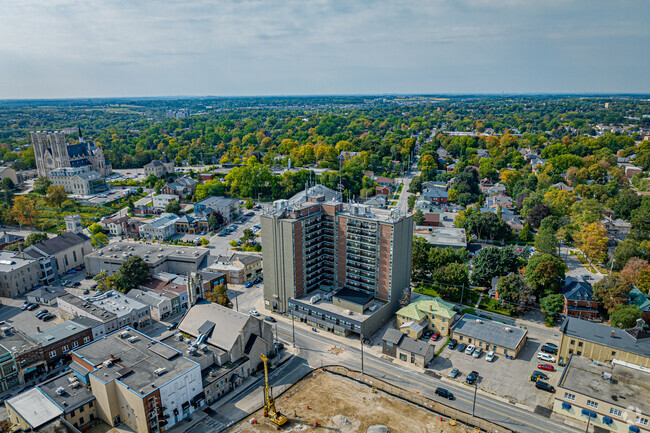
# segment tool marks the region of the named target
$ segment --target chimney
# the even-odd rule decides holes
[[[611,337],[614,338],[615,336],[615,330],[612,330],[611,333]]]
[[[432,311],[432,305],[430,305],[430,311]]]

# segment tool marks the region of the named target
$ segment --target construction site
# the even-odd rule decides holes
[[[331,431],[343,433],[385,433],[389,432],[412,433],[438,432],[445,433],[456,433],[474,431],[474,429],[463,426],[444,416],[442,422],[440,416],[411,403],[377,390],[372,384],[366,385],[342,376],[325,371],[318,370],[310,374],[281,395],[275,396],[274,409],[279,416],[286,416],[287,420],[278,426],[265,416],[266,407],[252,414],[228,431],[237,433],[274,432],[279,430],[287,432],[302,432]]]

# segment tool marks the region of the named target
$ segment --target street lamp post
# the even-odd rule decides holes
[[[236,311],[238,312],[239,311],[238,308],[238,296],[235,296]]]
[[[293,314],[294,313],[291,313],[292,325],[292,342],[294,349],[295,347],[295,318]]]
[[[585,432],[587,433],[589,429],[591,418],[591,413],[590,415],[589,413],[587,426]]]

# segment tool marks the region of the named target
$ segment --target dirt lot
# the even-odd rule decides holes
[[[289,417],[289,421],[281,430],[295,432],[309,432],[329,430],[342,433],[365,433],[370,426],[381,425],[388,427],[388,432],[423,433],[427,432],[458,433],[465,431],[464,427],[451,425],[447,422],[442,422],[432,413],[388,395],[380,392],[373,393],[372,389],[348,379],[326,373],[316,373],[300,382],[276,400],[277,409]],[[262,411],[258,411],[230,430],[237,433],[276,432],[275,428],[265,423]],[[251,424],[250,419],[257,419],[259,424]],[[320,427],[313,427],[317,420]]]

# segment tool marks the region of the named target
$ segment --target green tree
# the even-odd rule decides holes
[[[424,217],[423,212],[420,210],[419,210],[415,212],[414,217],[414,221],[416,225],[423,225],[425,220]]]
[[[51,184],[51,182],[47,177],[43,176],[39,176],[34,182],[33,187],[34,192],[41,195],[45,195],[47,192],[47,190]]]
[[[417,196],[415,195],[411,195],[407,197],[407,202],[409,210],[412,210],[414,207],[417,200]]]
[[[126,293],[130,290],[137,288],[144,281],[150,277],[149,265],[140,256],[133,256],[128,258],[124,261],[115,275],[115,285],[119,291]]]
[[[450,263],[435,270],[432,277],[434,282],[447,285],[468,287],[470,283],[468,267],[464,264],[458,263]]]
[[[503,277],[499,278],[497,285],[497,291],[500,299],[502,299],[507,302],[518,304],[522,304],[531,301],[532,292],[528,286],[525,283],[522,277],[517,273],[512,273]]]
[[[104,231],[103,227],[98,223],[94,223],[89,226],[88,227],[89,232],[93,234],[103,233]]]
[[[244,207],[249,210],[252,209],[254,206],[254,204],[250,197],[246,200]]]
[[[535,254],[529,259],[525,272],[525,278],[529,285],[538,296],[538,298],[542,298],[560,291],[565,278],[566,266],[562,260],[558,257],[550,254]]]
[[[177,214],[177,215],[181,213],[181,207],[180,203],[176,200],[173,200],[167,204],[165,208],[165,212],[170,213]]]
[[[20,196],[15,198],[11,211],[11,217],[22,225],[35,226],[38,221],[40,213],[38,208],[33,200],[26,196]]]
[[[593,261],[604,262],[607,257],[607,233],[604,227],[599,223],[592,223],[584,226],[580,232],[576,236],[578,247],[586,256],[590,263]]]
[[[107,271],[103,271],[93,277],[97,284],[97,291],[104,292],[109,291],[115,289],[115,275],[108,275]]]
[[[547,227],[540,229],[535,239],[534,246],[537,253],[542,254],[551,254],[556,255],[558,254],[559,242],[553,230]]]
[[[518,235],[519,240],[523,242],[529,242],[533,240],[533,236],[530,229],[529,224],[525,224],[524,226]]]
[[[228,308],[232,309],[233,305],[228,296],[227,290],[223,284],[220,284],[215,287],[214,292],[217,298],[217,302],[218,304]]]
[[[512,272],[516,272],[520,267],[520,260],[511,248],[507,248],[489,247],[480,249],[474,260],[474,268],[472,272],[472,281],[476,286],[488,287],[491,283],[492,278],[506,275]]]
[[[107,235],[102,232],[97,232],[99,233],[94,234],[91,237],[91,244],[94,248],[98,248],[102,246],[106,246],[109,244],[109,240],[107,236]]]
[[[67,200],[67,194],[64,187],[60,185],[51,185],[47,188],[47,192],[45,198],[46,203],[52,206],[61,207],[61,204]]]
[[[551,294],[546,296],[541,299],[540,304],[542,310],[548,317],[552,317],[561,314],[564,310],[564,297],[560,294]]]
[[[643,317],[643,312],[635,306],[631,306],[620,304],[614,307],[609,313],[609,321],[611,326],[623,329],[631,328],[636,326],[636,321]]]
[[[27,247],[44,241],[48,239],[48,235],[45,233],[32,233],[27,236],[25,240],[24,247]]]
[[[2,189],[6,190],[7,191],[13,191],[15,187],[15,185],[11,179],[9,178],[6,178],[2,179]]]

